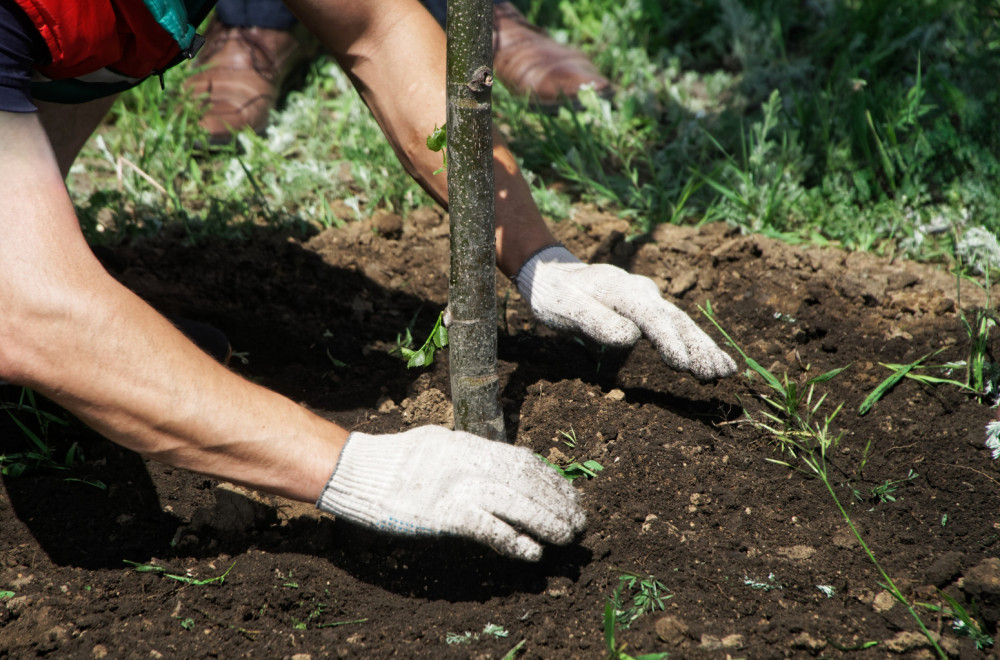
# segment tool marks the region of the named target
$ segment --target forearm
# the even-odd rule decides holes
[[[446,121],[445,59],[446,41],[440,26],[416,0],[399,0],[395,2],[357,3],[340,0],[294,0],[288,3],[307,25],[317,26],[317,34],[348,74],[382,128],[402,163],[414,178],[438,201],[446,207],[448,198],[446,173],[433,174],[441,165],[441,155],[426,148],[426,137]],[[498,134],[494,131],[494,161],[495,165],[497,264],[506,275],[513,276],[526,259],[539,248],[555,242],[532,199],[530,191],[511,154]]]
[[[0,145],[6,156],[0,163],[0,197],[7,201],[0,209],[0,328],[0,378],[31,387],[58,402],[108,438],[157,460],[301,500],[315,501],[335,465],[346,431],[313,415],[291,401],[240,378],[205,355],[153,309],[110,277],[93,257],[82,236],[52,154],[36,117],[0,114]]]
[[[50,397],[110,440],[161,462],[303,501],[315,501],[334,467],[347,432],[314,415],[288,399],[249,382],[213,361],[142,301],[113,282],[79,301],[88,305],[52,306],[65,321],[40,318],[23,324],[36,339],[24,357],[21,382]],[[55,346],[62,355],[73,355],[73,360],[52,360]]]
[[[495,169],[497,265],[507,277],[514,277],[526,260],[540,249],[557,242],[546,225],[531,195],[529,186],[519,170],[513,156],[502,144],[502,139],[495,130],[494,133],[494,157]]]

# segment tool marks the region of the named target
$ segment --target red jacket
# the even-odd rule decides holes
[[[47,45],[51,56],[51,63],[38,69],[41,73],[51,79],[71,78],[95,72],[107,67],[130,77],[143,77],[167,67],[180,54],[180,47],[170,34],[159,24],[142,0],[17,0],[18,4],[31,20]]]
[[[204,41],[194,30],[214,5],[215,0],[16,0],[40,34],[49,49],[51,61],[36,68],[47,81],[33,83],[32,94],[39,99],[60,102],[79,102],[122,91],[153,75],[157,75],[186,57],[190,58]]]

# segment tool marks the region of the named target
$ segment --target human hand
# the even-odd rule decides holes
[[[572,485],[527,449],[484,439],[474,435],[437,426],[422,426],[397,434],[373,435],[355,432],[350,435],[334,471],[316,507],[368,527],[404,535],[427,535],[450,534],[470,538],[489,545],[500,553],[523,560],[538,561],[543,549],[537,540],[566,545],[585,525],[585,516]]]
[[[514,281],[519,291],[539,319],[553,328],[582,333],[603,344],[618,347],[633,346],[643,334],[653,343],[666,363],[677,370],[689,372],[703,382],[736,374],[736,363],[679,308],[663,299],[656,284],[648,278],[628,273],[617,267],[605,264],[589,265],[583,263],[562,246],[552,246],[537,253],[522,266]]]

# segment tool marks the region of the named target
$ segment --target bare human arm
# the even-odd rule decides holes
[[[398,534],[451,534],[473,538],[513,557],[536,561],[542,554],[541,541],[567,544],[586,522],[574,488],[525,449],[436,427],[418,427],[402,433],[381,435],[350,434],[279,395],[246,381],[209,358],[155,311],[107,274],[86,245],[61,177],[81,140],[65,127],[86,127],[85,116],[98,121],[94,108],[46,108],[47,123],[63,141],[53,150],[38,115],[0,112],[0,193],[7,202],[0,213],[0,378],[31,387],[59,403],[109,439],[159,461],[310,503],[347,520]]]
[[[445,173],[433,174],[440,166],[440,155],[426,148],[426,139],[435,127],[445,124],[445,35],[436,21],[417,0],[400,0],[373,2],[354,2],[350,0],[288,0],[287,4],[301,18],[304,25],[310,26],[348,74],[385,133],[400,160],[415,179],[440,203],[447,204],[447,181]],[[504,274],[513,276],[530,256],[540,248],[556,243],[535,204],[512,155],[498,134],[494,133],[497,265]]]
[[[0,198],[7,200],[0,210],[0,376],[35,389],[61,405],[113,441],[157,460],[300,500],[316,501],[323,489],[348,434],[345,430],[318,417],[283,397],[240,378],[204,354],[152,308],[107,275],[84,241],[52,150],[36,114],[0,113]]]
[[[562,247],[557,248],[507,147],[494,131],[497,265],[505,275],[516,279],[517,287],[537,317],[551,326],[584,334],[606,345],[632,346],[644,335],[654,343],[666,364],[706,381],[734,374],[737,366],[684,312],[662,299],[657,286],[646,277],[630,275],[613,266],[586,266]],[[416,0],[387,0],[359,3],[348,0],[287,0],[290,7],[314,30],[352,79],[407,169],[442,204],[448,200],[445,174],[433,175],[439,163],[438,156],[426,148],[425,140],[435,126],[445,123],[445,39],[442,30]]]
[[[513,556],[536,560],[542,549],[533,539],[567,543],[585,522],[574,491],[551,470],[543,470],[529,451],[426,426],[382,437],[351,433],[312,414],[283,397],[245,381],[207,357],[155,311],[105,273],[85,244],[60,176],[80,143],[80,135],[59,135],[60,129],[79,125],[57,120],[48,124],[58,140],[54,151],[37,116],[0,113],[0,195],[11,201],[0,210],[0,377],[37,389],[116,442],[160,461],[304,501],[311,501],[350,520],[399,533],[447,533],[473,537]],[[433,174],[439,158],[425,147],[425,138],[444,118],[444,34],[416,0],[370,3],[341,0],[293,0],[290,4],[318,33],[355,82],[405,166],[439,201],[446,202],[446,179]],[[538,249],[554,243],[507,148],[497,139],[494,148],[497,190],[497,262],[504,274],[515,276]],[[585,288],[605,289],[603,275],[568,278],[562,267],[543,278],[535,267],[530,281],[550,280],[545,289],[582,291],[581,306],[602,305],[625,317],[634,300],[600,300]],[[532,307],[543,319],[548,307],[543,296],[528,292]],[[474,466],[475,460],[507,466],[504,478],[486,465]],[[404,479],[407,469],[427,477],[416,485]]]

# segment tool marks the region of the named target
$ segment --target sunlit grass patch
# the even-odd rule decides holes
[[[169,92],[161,91],[158,81],[150,81],[124,95],[113,108],[108,119],[86,146],[68,181],[85,231],[93,241],[113,241],[134,233],[155,233],[171,222],[185,226],[193,239],[205,234],[239,235],[244,224],[326,227],[343,220],[332,210],[331,201],[341,200],[361,217],[380,207],[400,212],[432,203],[404,171],[370,113],[338,67],[327,59],[317,61],[306,87],[289,95],[262,136],[246,130],[236,135],[233,144],[206,150],[207,137],[197,123],[203,110],[200,101],[183,92],[183,79],[190,71],[179,67],[168,72],[164,81]]]

